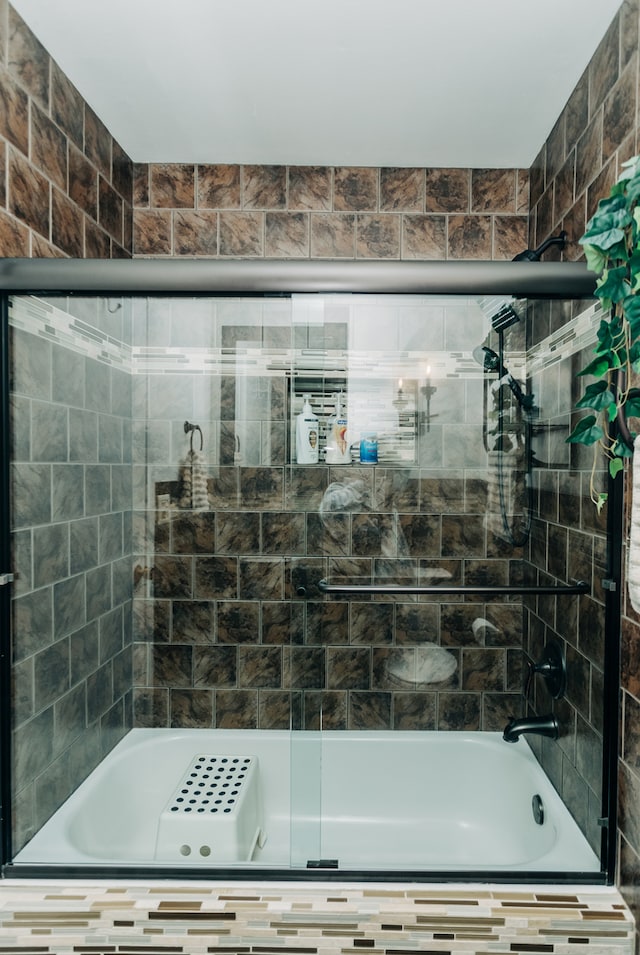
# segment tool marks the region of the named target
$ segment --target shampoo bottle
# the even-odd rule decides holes
[[[317,463],[319,459],[318,420],[311,408],[309,401],[309,395],[303,395],[303,410],[296,418],[296,459],[298,464],[310,464]]]
[[[347,436],[348,423],[346,414],[342,407],[342,393],[335,396],[336,404],[335,415],[329,419],[327,431],[326,464],[351,464],[351,459],[350,447]]]

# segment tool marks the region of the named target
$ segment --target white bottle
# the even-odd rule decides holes
[[[318,463],[319,457],[319,442],[318,419],[312,411],[309,401],[309,395],[303,395],[303,410],[296,418],[296,459],[298,464],[309,464]]]
[[[350,446],[347,431],[348,425],[346,413],[342,408],[342,394],[335,396],[336,403],[335,414],[329,419],[327,429],[326,464],[351,464]]]

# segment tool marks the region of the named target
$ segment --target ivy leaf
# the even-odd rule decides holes
[[[576,408],[590,408],[596,411],[602,411],[614,402],[615,405],[615,397],[609,388],[606,380],[601,380],[587,386],[583,396],[576,404]]]
[[[640,296],[636,295],[628,295],[622,302],[622,307],[627,320],[632,338],[636,338],[640,332]],[[636,279],[636,283],[640,277],[640,261],[638,264],[638,276]]]
[[[598,514],[600,514],[604,506],[607,501],[608,497],[607,493],[602,492],[598,494],[598,498],[595,504],[596,508]]]
[[[604,431],[597,423],[597,418],[593,415],[588,415],[581,419],[567,438],[565,443],[580,443],[588,446],[593,444],[600,440],[604,437]]]
[[[588,269],[599,274],[603,271],[608,259],[607,255],[595,245],[585,244],[584,249]]]
[[[626,280],[627,270],[626,266],[622,266],[605,271],[597,283],[597,288],[596,295],[603,299],[607,299],[612,302],[617,302],[621,301],[628,296],[629,290],[629,284]]]
[[[633,416],[634,417],[640,417],[640,389],[636,388],[632,388],[629,392],[624,406],[624,410],[627,417]]]
[[[624,464],[623,460],[619,457],[613,457],[609,462],[609,471],[611,478],[615,478],[620,471],[624,469]]]
[[[627,446],[627,444],[620,438],[618,438],[613,449],[613,453],[615,457],[622,458],[633,458],[633,450]]]
[[[594,359],[583,369],[577,373],[578,376],[591,375],[599,378],[606,374],[608,370],[612,367],[607,356],[603,355],[599,355]]]

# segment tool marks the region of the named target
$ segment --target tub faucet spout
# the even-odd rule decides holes
[[[557,739],[559,734],[559,729],[557,721],[553,713],[548,715],[537,717],[511,718],[504,730],[503,737],[505,741],[514,743],[517,742],[522,734],[530,733],[545,736],[550,738]]]

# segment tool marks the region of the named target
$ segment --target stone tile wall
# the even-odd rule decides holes
[[[510,259],[527,246],[528,177],[526,169],[478,169],[260,166],[207,164],[151,164],[134,166],[134,254],[140,256],[171,256],[369,259]]]
[[[564,227],[571,241],[564,255],[571,260],[581,258],[581,248],[577,243],[600,198],[607,195],[621,168],[621,163],[638,152],[638,107],[639,9],[637,0],[625,0],[530,169],[531,194],[530,239],[533,246]],[[592,559],[596,584],[593,597],[578,600],[576,616],[557,628],[557,607],[551,607],[535,621],[538,634],[544,627],[568,634],[574,683],[571,691],[576,711],[569,717],[576,733],[569,740],[586,769],[597,749],[598,707],[604,649],[602,591],[599,587],[604,561],[602,523],[596,519],[586,492],[586,472],[592,462],[575,447],[565,468],[547,477],[544,511],[550,517],[539,528],[542,539],[554,540],[557,551],[558,535],[567,535],[569,568],[585,569]],[[623,595],[623,615],[621,639],[621,716],[618,883],[636,915],[640,916],[640,744],[640,657],[639,653],[640,621]],[[545,327],[552,331],[563,318],[550,311],[535,337],[541,336]],[[569,382],[586,361],[575,361],[563,392],[568,397]],[[598,780],[584,773],[590,793]],[[539,558],[531,561],[541,572],[548,569]],[[556,778],[563,770],[558,761],[551,772]]]
[[[0,252],[7,257],[38,257],[61,256],[97,258],[130,257],[132,246],[132,162],[7,0],[0,1]]]
[[[21,299],[11,308],[12,492],[14,568],[13,633],[14,717],[14,846],[16,850],[40,827],[131,726],[132,655],[131,650],[131,369],[118,363],[114,343],[130,336],[130,322],[123,301],[74,299],[59,313],[45,302]]]
[[[348,298],[326,302],[324,323],[298,324],[292,302],[150,300],[140,361],[152,350],[150,374],[136,376],[135,409],[134,456],[136,471],[135,551],[139,567],[153,570],[137,582],[134,604],[135,674],[134,710],[136,726],[341,729],[502,729],[519,701],[521,678],[521,603],[450,597],[325,598],[316,584],[325,576],[343,582],[434,583],[444,575],[453,583],[508,583],[519,579],[521,550],[504,541],[487,519],[486,453],[482,441],[483,372],[468,353],[470,334],[482,340],[486,322],[476,304],[376,299],[350,305]],[[296,362],[325,363],[327,368],[379,359],[386,346],[342,348],[372,326],[377,311],[384,313],[385,333],[398,360],[409,346],[417,383],[422,418],[413,464],[335,467],[292,464],[290,384],[296,379]],[[194,510],[184,503],[180,472],[190,443],[182,428],[185,418],[202,426],[210,508]],[[243,385],[251,399],[244,433],[253,436],[242,467],[236,459],[236,393]],[[430,426],[426,427],[424,395],[427,338],[437,345],[429,360],[450,356],[456,373],[431,369]],[[323,502],[336,486],[358,489],[358,502],[343,512],[324,513]],[[281,373],[241,370],[248,341],[261,343],[252,353],[250,369],[277,354]],[[191,342],[213,341],[223,346],[197,349],[178,347],[184,328]],[[437,656],[452,666],[445,676],[434,673]],[[311,396],[332,410],[332,384],[325,395]],[[192,375],[177,371],[188,359],[199,368]],[[311,335],[318,348],[293,349]]]

